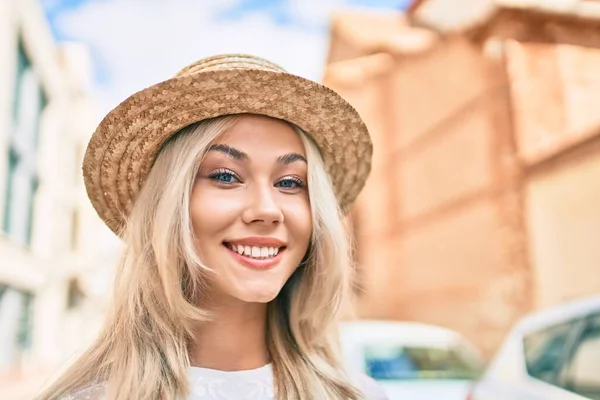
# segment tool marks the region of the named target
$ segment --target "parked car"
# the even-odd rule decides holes
[[[472,388],[470,400],[600,400],[600,295],[568,303],[535,313],[526,317],[512,329],[483,376]]]
[[[378,382],[386,392],[391,400],[465,400],[473,379],[480,375],[484,366],[482,359],[473,346],[457,333],[440,327],[416,323],[390,321],[360,320],[342,323],[340,331],[342,352],[346,363],[351,369],[364,372]]]

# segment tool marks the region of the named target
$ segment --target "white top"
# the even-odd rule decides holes
[[[188,377],[190,385],[190,395],[187,400],[271,400],[274,398],[273,386],[273,378],[271,366],[269,364],[256,369],[237,371],[225,371],[196,367],[190,367],[188,370]]]
[[[256,369],[239,371],[225,371],[196,367],[188,367],[188,377],[190,385],[190,396],[185,400],[274,400],[274,390],[273,377],[271,364]],[[368,400],[388,400],[381,387],[363,373],[353,374],[353,383],[357,384],[360,389],[362,389]],[[104,400],[104,386],[100,383],[75,392],[63,400]]]

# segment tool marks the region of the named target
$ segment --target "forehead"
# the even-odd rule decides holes
[[[304,146],[297,132],[289,124],[284,121],[264,116],[254,115],[244,115],[232,126],[221,135],[215,142],[215,144],[225,144],[236,148],[250,154],[255,152],[266,153],[270,152],[277,153],[288,153],[292,152],[305,155]]]

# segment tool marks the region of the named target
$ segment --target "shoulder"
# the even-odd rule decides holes
[[[104,400],[105,389],[105,385],[101,383],[97,383],[99,384],[94,384],[81,388],[74,390],[62,400]]]
[[[361,390],[366,397],[366,400],[389,400],[387,395],[384,391],[382,387],[373,379],[364,373],[360,372],[352,372],[350,375],[353,383]]]

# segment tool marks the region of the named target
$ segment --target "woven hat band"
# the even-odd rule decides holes
[[[199,61],[188,66],[175,75],[176,76],[192,75],[201,72],[221,70],[242,69],[258,69],[267,71],[284,73],[286,71],[283,68],[267,60],[256,57],[252,57],[243,55],[237,56],[217,56]]]

